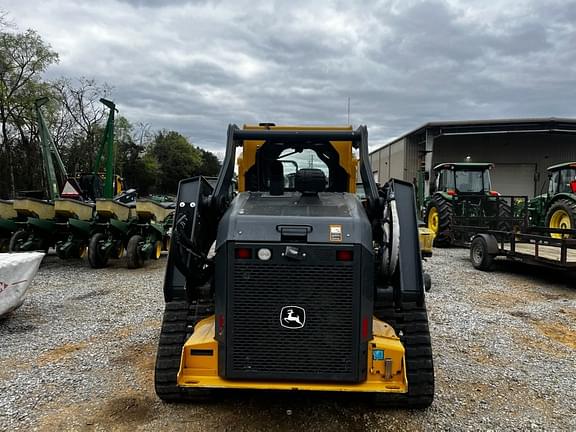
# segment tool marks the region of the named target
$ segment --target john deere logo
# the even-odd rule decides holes
[[[306,318],[306,314],[304,308],[297,306],[284,306],[281,311],[280,316],[280,322],[283,327],[291,329],[298,329],[304,327]]]

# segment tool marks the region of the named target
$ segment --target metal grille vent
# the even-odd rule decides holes
[[[295,266],[279,264],[236,261],[234,266],[231,308],[232,322],[229,350],[232,372],[237,377],[243,376],[250,377],[318,379],[343,379],[353,373],[353,360],[356,350],[353,343],[354,313],[353,309],[354,267],[349,265],[301,265]],[[280,326],[280,313],[283,306],[300,306],[306,310],[306,319],[304,327],[299,329],[288,329]]]

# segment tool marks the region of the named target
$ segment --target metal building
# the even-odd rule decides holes
[[[547,177],[546,168],[559,162],[576,161],[576,119],[552,118],[433,122],[424,125],[370,153],[371,163],[375,180],[382,184],[391,178],[403,179],[417,184],[418,174],[427,171],[424,196],[429,190],[429,179],[433,179],[432,168],[438,164],[446,162],[493,162],[495,166],[491,173],[493,188],[503,194],[510,195],[527,195],[531,197],[541,193],[546,184]]]

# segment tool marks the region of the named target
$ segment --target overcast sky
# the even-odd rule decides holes
[[[154,129],[169,128],[187,135],[193,143],[216,151],[223,150],[227,123],[270,122],[296,124],[342,124],[347,122],[347,97],[351,98],[351,124],[367,124],[372,149],[428,121],[542,116],[576,117],[576,1],[559,0],[489,1],[439,0],[431,1],[304,1],[296,0],[278,1],[88,0],[0,0],[0,9],[7,11],[20,29],[33,28],[60,54],[60,63],[48,70],[47,78],[87,76],[111,83],[119,110],[132,122],[149,122]]]

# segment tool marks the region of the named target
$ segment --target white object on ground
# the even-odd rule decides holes
[[[22,253],[0,253],[0,317],[18,308],[24,301],[26,292],[33,278],[37,272],[43,258],[45,254],[40,252],[24,252]]]

